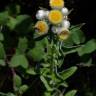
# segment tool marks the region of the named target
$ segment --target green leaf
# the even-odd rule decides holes
[[[10,30],[14,30],[16,26],[17,22],[16,18],[14,18],[10,16],[9,19],[8,23],[7,21],[7,26],[8,26]]]
[[[77,28],[81,29],[85,24],[86,23],[80,23],[82,24],[72,25],[70,28],[70,30]]]
[[[2,33],[0,31],[0,41],[3,41],[4,39],[4,37]]]
[[[75,96],[77,92],[77,90],[72,90],[68,92],[63,96]]]
[[[0,59],[0,66],[5,66],[6,65],[4,60],[2,59]]]
[[[58,83],[58,88],[59,86],[68,87],[67,81],[66,83],[65,81],[63,82],[59,84]]]
[[[24,37],[19,39],[18,48],[20,52],[24,53],[26,50],[28,46],[27,42],[28,44],[28,41],[26,37]]]
[[[50,67],[50,64],[48,63],[42,63],[42,65],[45,69],[46,68]]]
[[[66,80],[67,79],[75,73],[77,69],[77,67],[73,66],[75,67],[71,67],[67,69],[62,72],[60,72],[60,78],[63,78],[61,79]]]
[[[7,23],[9,18],[8,13],[7,11],[3,11],[5,12],[0,12],[0,24],[2,25],[6,25],[6,23]]]
[[[84,63],[84,66],[89,67],[93,66],[91,57],[87,62]]]
[[[24,56],[26,55],[20,54],[15,54],[12,58],[10,63],[10,67],[16,67],[20,66],[24,68],[28,68],[28,61],[26,57]]]
[[[30,57],[35,61],[39,61],[42,60],[45,55],[44,48],[42,45],[43,44],[37,43],[36,44],[36,45],[33,49],[29,50],[28,55]]]
[[[13,5],[8,6],[7,11],[8,9],[8,13],[12,16],[18,15],[20,12],[20,6],[15,4],[11,4]]]
[[[85,38],[84,34],[81,30],[80,27],[81,29],[81,25],[79,26],[75,25],[77,26],[73,26],[75,27],[71,28],[71,31],[70,29],[71,33],[72,41],[76,44],[84,43],[85,42]]]
[[[32,21],[30,17],[31,16],[25,15],[19,15],[15,18],[10,16],[9,18],[9,22],[7,22],[7,26],[12,30],[15,30],[16,32],[23,33],[23,34],[27,32],[29,32],[30,27],[32,23]]]
[[[52,91],[53,90],[48,83],[46,79],[42,76],[40,76],[40,78],[43,83],[48,91]]]
[[[4,59],[5,57],[5,52],[3,44],[0,42],[0,59]]]
[[[2,92],[0,92],[0,96],[7,96],[7,94]]]
[[[67,47],[66,46],[68,47],[73,46],[74,43],[71,36],[67,39],[68,40],[63,41],[63,47]]]
[[[27,91],[28,87],[27,85],[22,85],[19,89],[20,94],[22,94]]]
[[[17,96],[12,93],[9,93],[5,96]]]
[[[15,74],[13,77],[13,80],[15,88],[19,88],[21,86],[22,82],[21,77],[19,75]]]
[[[48,68],[41,68],[40,70],[40,74],[43,76],[47,76],[47,75],[50,71],[50,69]]]
[[[45,92],[43,96],[52,96],[51,93],[52,92]]]
[[[79,48],[77,48],[77,49],[79,56],[81,56],[85,54],[89,54],[96,50],[96,40],[92,39],[93,40],[88,41],[85,45]]]
[[[30,32],[29,31],[31,23],[32,25],[32,20],[30,16],[26,15],[20,15],[16,17],[17,23],[15,29],[17,32],[25,34],[24,33]]]
[[[29,70],[28,68],[26,72],[30,75],[36,75],[35,69],[33,68],[29,68]]]

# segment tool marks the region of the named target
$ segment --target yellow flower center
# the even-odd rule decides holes
[[[50,22],[54,24],[58,24],[62,22],[63,18],[63,14],[58,10],[54,10],[50,11],[50,12],[48,17]]]
[[[65,29],[62,29],[62,31],[59,35],[58,33],[58,36],[60,40],[64,40],[68,39],[68,38],[70,34],[69,30]]]
[[[64,1],[62,0],[50,0],[50,6],[53,8],[63,8],[64,6]]]
[[[46,22],[44,21],[38,21],[35,26],[35,27],[38,31],[39,34],[43,34],[48,32],[48,26]]]

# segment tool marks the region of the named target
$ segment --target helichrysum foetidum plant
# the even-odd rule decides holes
[[[59,91],[59,87],[64,85],[66,88],[67,84],[63,82],[76,71],[77,67],[74,67],[70,68],[64,72],[65,73],[61,72],[61,74],[59,74],[58,69],[62,64],[63,62],[63,58],[64,58],[61,51],[60,51],[62,46],[62,42],[67,40],[69,38],[70,34],[69,28],[70,26],[70,22],[68,20],[68,16],[69,12],[67,8],[65,7],[64,2],[63,0],[50,0],[49,3],[49,4],[52,9],[53,10],[38,10],[36,17],[39,21],[35,24],[36,34],[40,35],[38,36],[44,35],[46,34],[47,36],[45,37],[48,41],[46,48],[47,51],[45,56],[44,61],[42,65],[41,72],[40,72],[42,75],[40,77],[41,80],[44,84],[47,90],[48,91],[45,91],[43,95],[46,96],[63,96],[64,92],[63,93],[60,89]],[[72,92],[74,96],[75,96],[76,92],[76,90],[73,90]],[[68,73],[69,75],[66,74],[67,71],[69,72],[70,71],[71,73]],[[62,57],[62,59],[60,60],[58,59]],[[68,95],[66,94],[66,96],[70,96]],[[67,75],[68,77],[66,77]],[[61,75],[62,74],[64,75]]]
[[[51,7],[51,11],[44,8],[42,8],[37,12],[36,17],[39,20],[34,24],[31,16],[18,13],[20,12],[19,6],[12,6],[8,8],[3,12],[0,12],[0,66],[1,72],[0,81],[4,81],[6,82],[0,82],[0,89],[2,90],[4,85],[4,90],[5,93],[0,92],[0,96],[21,96],[25,95],[25,91],[29,92],[29,90],[32,90],[31,94],[27,94],[27,96],[76,96],[76,94],[77,90],[66,90],[68,86],[68,82],[66,82],[69,77],[72,76],[77,69],[77,66],[84,66],[88,67],[93,66],[92,64],[93,62],[91,58],[89,60],[90,54],[96,50],[96,39],[92,39],[86,42],[86,39],[81,29],[82,25],[83,24],[75,25],[71,25],[70,27],[70,23],[68,19],[68,16],[70,12],[65,6],[65,4],[64,0],[49,0],[49,6]],[[74,63],[74,66],[72,66],[74,62],[70,62],[70,58],[69,57],[74,53],[78,54],[78,56],[84,58],[84,61],[83,60],[79,61],[74,59],[74,55],[72,55],[72,60],[74,61],[78,61]],[[5,89],[6,89],[5,85],[7,80],[12,81],[12,88],[9,88],[10,92],[6,93]],[[6,72],[11,73],[10,76],[4,72],[2,72],[2,69],[6,70]],[[39,85],[42,91],[42,92],[38,91],[38,87]],[[86,55],[88,55],[88,62],[87,60]],[[64,68],[69,66],[71,67],[69,68]],[[40,92],[41,93],[37,95],[37,91],[38,93]],[[65,65],[64,65],[66,61],[67,61],[66,65]],[[4,78],[2,78],[2,77],[4,73]],[[42,82],[43,84],[45,86],[42,86]],[[9,87],[10,84],[8,84],[8,88]],[[22,80],[26,80],[26,82],[24,81]],[[84,62],[84,64],[83,63],[79,62]],[[68,57],[67,59],[65,58]]]

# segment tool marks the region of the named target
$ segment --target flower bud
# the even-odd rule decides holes
[[[63,27],[67,29],[70,27],[70,22],[67,20],[63,20],[62,24],[62,28]]]
[[[65,7],[63,8],[61,9],[63,10],[61,10],[64,16],[68,16],[69,12],[67,8]]]
[[[39,21],[40,20],[45,18],[45,11],[43,10],[39,10],[36,15],[36,17]]]

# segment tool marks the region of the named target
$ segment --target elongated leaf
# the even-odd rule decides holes
[[[0,41],[3,41],[4,39],[4,37],[2,33],[0,31]]]
[[[28,68],[26,72],[31,75],[36,75],[36,73],[34,69],[35,68],[30,68],[29,70]]]
[[[76,96],[77,90],[72,90],[68,92],[63,96]]]
[[[3,44],[0,42],[0,59],[4,59],[5,57],[5,52]]]
[[[5,96],[17,96],[12,93],[9,93]]]
[[[77,69],[77,67],[73,66],[75,67],[71,67],[67,69],[60,73],[60,77],[64,80],[66,80],[67,79],[75,73]]]
[[[21,86],[22,82],[21,77],[19,75],[15,74],[13,78],[13,81],[16,88],[19,88]]]
[[[45,78],[42,76],[40,76],[40,78],[43,83],[48,91],[52,91],[52,89]]]
[[[68,83],[65,81],[63,82],[58,84],[57,86],[59,89],[60,86],[67,87],[68,87]]]

